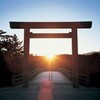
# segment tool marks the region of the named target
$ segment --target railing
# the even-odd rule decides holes
[[[79,83],[82,85],[89,86],[90,82],[90,76],[87,74],[79,74]],[[72,80],[72,76],[71,71],[67,70],[64,68],[59,68],[58,70],[64,74],[71,80]]]
[[[43,68],[39,68],[39,69],[32,70],[29,75],[31,76],[29,76],[30,80],[34,78],[36,74],[40,72],[41,71],[43,71]]]
[[[21,84],[23,80],[22,74],[16,74],[18,75],[14,74],[12,76],[12,86],[15,86]]]
[[[16,86],[22,84],[23,80],[23,74],[13,74],[12,77],[12,86]],[[29,72],[29,80],[32,80],[35,76],[35,75],[41,71],[43,71],[43,68],[38,68],[40,69],[31,70],[33,71]]]
[[[72,78],[71,71],[67,70],[64,68],[59,68],[58,70],[64,74],[71,80]]]
[[[83,74],[79,74],[79,83],[86,86],[89,86],[90,82],[90,79],[89,75]]]

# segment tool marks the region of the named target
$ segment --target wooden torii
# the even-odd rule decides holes
[[[10,27],[14,29],[24,29],[24,58],[23,73],[23,87],[28,87],[29,79],[29,66],[28,68],[29,62],[29,44],[30,38],[72,38],[72,76],[73,86],[75,87],[79,87],[79,73],[78,58],[78,48],[77,33],[77,29],[84,28],[91,28],[92,24],[92,21],[85,21],[83,22],[10,22]],[[50,29],[57,28],[57,29],[60,28],[58,29],[63,28],[71,28],[72,30],[72,32],[67,33],[69,34],[63,33],[57,33],[49,34],[51,33],[44,34],[46,33],[39,34],[41,33],[33,34],[30,32],[30,29],[44,29],[42,28],[46,29]]]

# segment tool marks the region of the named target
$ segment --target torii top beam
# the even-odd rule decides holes
[[[44,28],[91,28],[92,24],[92,21],[84,21],[82,22],[10,22],[10,27],[14,29],[18,29],[29,28],[29,29],[34,28],[32,29],[36,28],[34,29],[41,28],[39,29]]]

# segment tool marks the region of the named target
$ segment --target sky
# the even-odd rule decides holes
[[[11,21],[23,21],[28,22],[26,21],[33,22],[70,22],[75,21],[73,22],[82,21],[92,21],[92,27],[89,29],[78,29],[78,53],[81,54],[94,51],[100,51],[100,30],[99,26],[100,22],[100,0],[0,0],[0,30],[3,30],[7,32],[7,34],[11,35],[16,34],[21,42],[22,40],[23,42],[23,37],[24,33],[23,29],[11,29],[9,23]],[[52,54],[50,55],[59,54],[71,54],[72,52],[71,39],[66,39],[68,38],[64,39],[30,39],[30,53],[32,53],[35,55],[43,55]],[[57,29],[51,30],[35,30],[32,29],[29,31],[34,32],[68,32],[71,30],[62,30],[64,29],[58,30]]]

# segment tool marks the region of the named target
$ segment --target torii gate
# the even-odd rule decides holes
[[[80,28],[78,29],[83,28],[91,28],[92,24],[92,21],[85,21],[83,22],[10,22],[10,27],[14,29],[24,29],[24,59],[23,74],[23,87],[28,87],[29,75],[29,66],[28,68],[29,62],[29,45],[30,41],[29,43],[30,38],[72,38],[72,76],[73,86],[75,87],[79,87],[79,73],[78,58],[78,48],[77,33],[77,29]],[[43,29],[51,28],[49,29],[58,28],[71,28],[72,30],[73,31],[68,33],[70,34],[61,33],[57,33],[51,34],[50,33],[44,34],[45,33],[41,34],[40,33],[34,34],[30,33],[30,29],[33,29],[31,28],[36,29],[41,29],[45,28]]]

